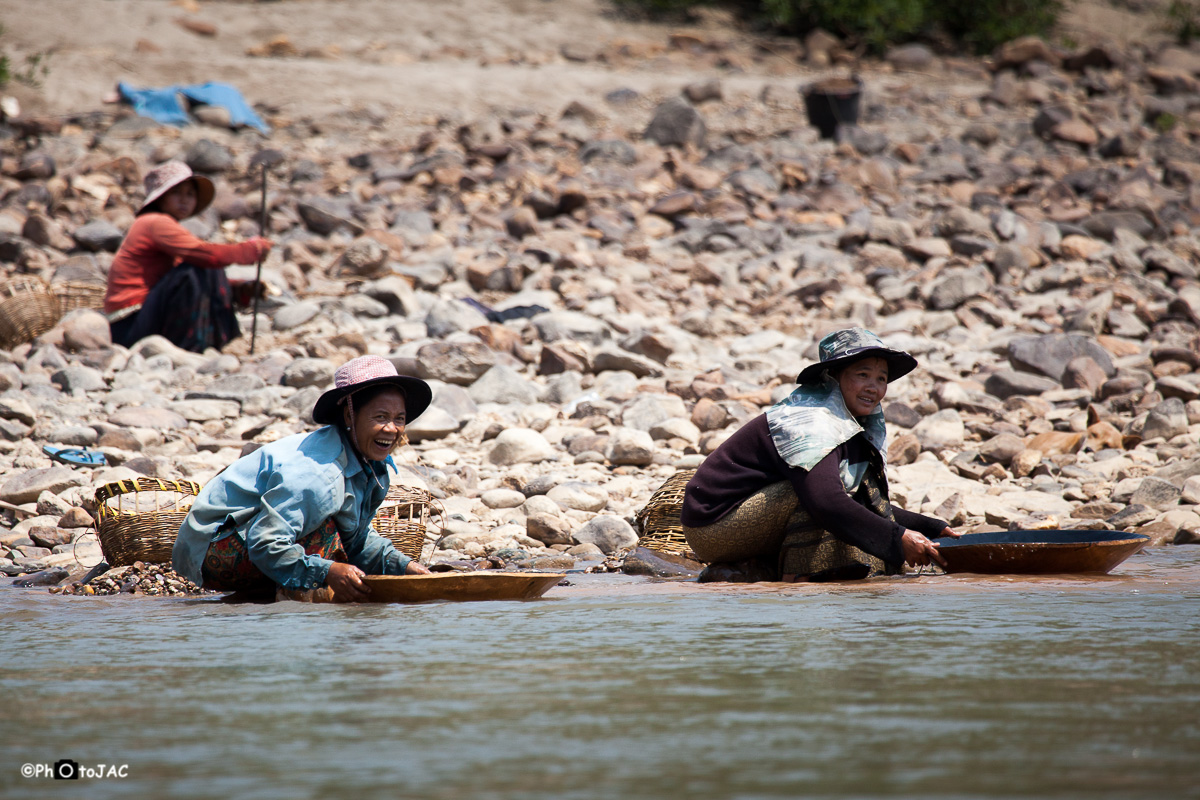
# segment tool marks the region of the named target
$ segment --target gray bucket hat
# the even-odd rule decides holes
[[[797,377],[796,383],[809,383],[818,381],[823,371],[837,368],[867,357],[883,358],[888,364],[888,379],[889,383],[911,372],[917,365],[916,359],[906,352],[886,347],[877,335],[863,328],[856,327],[837,331],[824,337],[818,345],[819,361],[803,369]]]

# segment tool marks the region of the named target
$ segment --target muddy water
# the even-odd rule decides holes
[[[1200,798],[1200,547],[1143,552],[1104,578],[904,577],[855,586],[743,587],[666,583],[616,576],[575,576],[541,601],[407,606],[228,606],[205,601],[74,598],[0,586],[0,797],[465,798],[762,798],[774,797],[1105,798]],[[68,757],[86,767],[126,765],[125,776],[67,782],[21,777],[22,764],[50,764]]]

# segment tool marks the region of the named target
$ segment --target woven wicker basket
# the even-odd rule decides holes
[[[126,566],[138,561],[153,563],[171,562],[172,549],[179,529],[201,487],[198,483],[186,480],[168,481],[146,477],[135,478],[106,484],[95,491],[99,509],[98,536],[105,559],[112,566]]]
[[[58,299],[50,292],[43,281],[34,276],[16,276],[0,284],[0,348],[9,349],[30,341],[51,328],[58,322],[62,315]]]
[[[657,490],[645,506],[636,513],[636,520],[640,535],[638,546],[652,550],[691,558],[695,557],[683,534],[683,528],[680,520],[686,485],[695,473],[695,469],[679,470]]]
[[[388,539],[404,555],[419,562],[424,562],[426,545],[436,543],[437,535],[430,536],[431,515],[435,515],[441,520],[445,520],[445,512],[441,505],[431,493],[423,489],[401,486],[392,486],[372,521],[376,532]]]
[[[66,281],[62,282],[53,282],[50,287],[51,293],[58,299],[60,310],[63,315],[73,310],[81,308],[90,309],[102,309],[106,292],[106,285],[102,283],[95,283],[80,281]]]

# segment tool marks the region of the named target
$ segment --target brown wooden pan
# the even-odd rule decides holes
[[[936,540],[948,573],[968,572],[990,574],[1037,574],[1106,573],[1142,548],[1148,540],[1147,536],[1116,531],[1068,530],[1020,530],[1015,531],[966,534],[957,539],[941,538]]]
[[[560,573],[518,573],[487,571],[461,572],[398,576],[367,576],[363,579],[371,593],[369,602],[388,602],[411,603],[439,600],[456,601],[519,600],[539,598],[566,576]]]

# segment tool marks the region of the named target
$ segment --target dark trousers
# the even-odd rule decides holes
[[[233,300],[229,282],[223,269],[208,269],[185,263],[169,271],[149,292],[139,312],[109,325],[114,343],[129,347],[147,336],[159,334],[181,348],[201,353],[208,347],[220,348],[241,334],[233,308]]]

